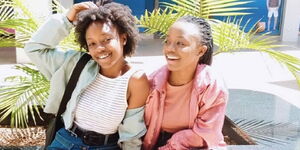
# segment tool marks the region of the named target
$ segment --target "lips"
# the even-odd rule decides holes
[[[166,58],[169,60],[176,60],[181,59],[177,56],[173,55],[166,55]]]
[[[104,54],[103,54],[99,56],[98,55],[98,59],[104,59],[112,55],[108,53]]]

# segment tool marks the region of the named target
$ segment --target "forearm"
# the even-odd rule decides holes
[[[33,63],[37,65],[39,69],[46,77],[51,78],[51,76],[69,57],[73,56],[74,52],[68,53],[63,52],[65,51],[56,50],[55,48],[59,43],[63,39],[68,35],[73,25],[69,22],[65,16],[61,14],[57,14],[50,17],[33,35],[31,39],[26,44],[24,48],[25,51]]]
[[[201,136],[200,136],[191,129],[186,129],[177,132],[169,139],[166,145],[159,148],[159,150],[177,149],[186,149],[195,148],[206,147],[205,142]]]
[[[61,14],[57,14],[52,16],[33,34],[33,35],[29,41],[25,46],[25,51],[30,52],[35,50],[51,48],[55,48],[59,43],[59,42],[67,36],[68,36],[73,26],[67,19],[65,15]]]

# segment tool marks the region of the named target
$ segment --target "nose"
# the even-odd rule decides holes
[[[175,48],[173,44],[171,43],[165,43],[163,47],[164,51],[167,52],[174,52],[175,50]]]
[[[96,50],[99,51],[103,51],[105,48],[106,47],[101,44],[99,44],[96,46]]]

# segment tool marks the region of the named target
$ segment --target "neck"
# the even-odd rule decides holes
[[[169,84],[173,85],[174,86],[179,86],[184,85],[188,83],[193,80],[196,69],[191,67],[193,69],[190,69],[182,71],[171,71],[168,79]]]
[[[124,60],[118,64],[121,64],[119,65],[114,66],[116,67],[106,68],[101,68],[100,70],[100,74],[109,78],[115,78],[124,74],[129,68],[126,61]]]

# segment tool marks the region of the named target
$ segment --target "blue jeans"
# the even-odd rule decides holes
[[[81,139],[80,138],[73,135],[67,130],[64,128],[62,128],[56,133],[55,138],[51,144],[47,147],[47,150],[121,150],[117,144],[118,143],[113,144],[109,144],[100,146],[89,146],[83,143]]]

